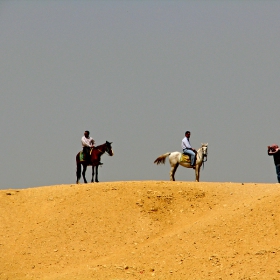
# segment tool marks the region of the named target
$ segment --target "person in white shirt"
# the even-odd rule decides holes
[[[90,132],[85,130],[84,135],[81,139],[83,150],[83,154],[84,154],[86,159],[90,162],[90,149],[94,147],[94,145],[95,141],[89,136]]]
[[[93,147],[94,148],[95,141],[89,136],[90,134],[90,132],[85,130],[84,135],[81,139],[83,150],[83,154],[84,154],[87,161],[91,164],[90,151]],[[99,165],[103,165],[103,163],[99,162]]]
[[[183,150],[183,154],[189,155],[191,160],[191,165],[194,169],[195,168],[196,160],[196,155],[197,151],[191,147],[190,141],[189,139],[191,134],[190,131],[186,131],[185,133],[185,137],[182,139],[182,143],[181,146]]]

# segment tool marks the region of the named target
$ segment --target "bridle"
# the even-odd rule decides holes
[[[105,151],[107,155],[111,155],[109,154],[110,150],[111,147],[107,145],[106,144],[106,148]]]
[[[202,151],[202,160],[203,170],[204,168],[204,164],[207,160],[207,146],[203,146],[201,147]]]
[[[96,149],[103,154],[103,153],[107,153],[105,154],[110,155],[109,151],[110,153],[110,145],[109,147],[106,143],[105,145],[106,145],[105,151],[103,151],[99,149]]]
[[[207,161],[207,147],[205,147],[205,149],[206,153],[205,154],[203,149],[203,152],[202,157],[203,157],[202,161],[203,163]],[[205,157],[205,161],[204,159]]]

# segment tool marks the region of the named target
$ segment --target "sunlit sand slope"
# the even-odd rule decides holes
[[[0,279],[24,279],[67,280],[108,279],[112,280],[133,279],[280,279],[280,184],[171,182],[165,181],[139,181],[135,182],[112,182],[92,184],[50,186],[17,190],[0,190]]]

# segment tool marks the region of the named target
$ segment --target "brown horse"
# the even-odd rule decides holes
[[[77,165],[76,174],[77,178],[76,183],[78,184],[81,177],[81,166],[83,166],[82,177],[83,175],[84,183],[88,183],[85,177],[86,169],[87,171],[87,166],[92,166],[92,177],[91,182],[94,182],[94,173],[95,175],[95,182],[99,182],[98,179],[98,167],[100,163],[100,159],[102,155],[106,152],[109,156],[113,156],[113,150],[111,146],[112,142],[105,141],[107,142],[103,144],[98,146],[91,149],[90,158],[90,162],[86,160],[81,159],[80,154],[83,152],[79,152],[76,156],[76,167]],[[95,174],[94,171],[94,166],[95,168]]]

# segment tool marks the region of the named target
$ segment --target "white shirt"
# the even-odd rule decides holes
[[[81,139],[82,145],[84,147],[93,147],[94,142],[93,138],[89,137],[90,138],[86,138],[84,135]]]
[[[182,143],[181,146],[183,150],[187,148],[192,148],[190,143],[187,137],[185,137],[182,139]]]

